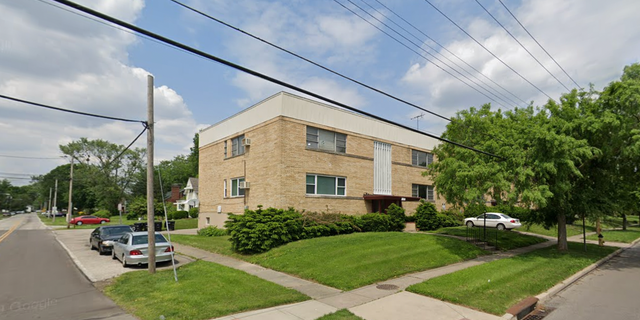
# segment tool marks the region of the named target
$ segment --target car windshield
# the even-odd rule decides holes
[[[103,234],[107,236],[112,236],[123,235],[123,234],[128,232],[132,232],[132,230],[130,227],[126,226],[121,226],[123,227],[119,227],[107,228],[103,229]]]
[[[132,245],[135,245],[148,244],[148,236],[146,235],[141,235],[137,236],[134,236],[132,240]],[[156,243],[163,242],[167,242],[167,241],[164,236],[160,234],[156,234],[155,237],[155,241]]]

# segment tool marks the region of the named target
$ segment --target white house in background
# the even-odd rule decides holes
[[[188,211],[192,208],[199,207],[198,192],[198,178],[189,178],[186,186],[183,190],[184,198],[176,201],[177,210],[179,211],[183,210]]]

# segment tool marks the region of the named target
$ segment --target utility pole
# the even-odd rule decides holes
[[[150,274],[154,274],[156,270],[155,243],[154,194],[154,177],[153,179],[154,169],[153,165],[154,157],[154,102],[153,91],[154,87],[152,75],[148,75],[147,107],[148,111],[147,130],[147,214],[148,236],[148,270]]]
[[[72,215],[73,210],[72,197],[73,177],[74,159],[72,155],[71,158],[70,174],[69,185],[69,189],[68,204],[67,217],[66,215],[67,229],[71,228],[70,227],[70,223]]]
[[[48,212],[51,213],[52,213],[51,202],[52,204],[52,188],[50,188],[49,196],[48,207]]]
[[[422,113],[421,114],[411,118],[411,120],[416,119],[417,125],[417,130],[419,130],[419,119],[424,117],[424,115],[426,114]]]
[[[55,186],[53,202],[53,208],[52,208],[54,212],[53,216],[53,220],[51,221],[55,222],[55,219],[57,211],[57,197],[58,183],[58,179],[56,179],[55,182]]]

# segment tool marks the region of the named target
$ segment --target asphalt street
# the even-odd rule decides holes
[[[134,319],[98,290],[91,283],[78,269],[67,253],[55,239],[52,231],[45,228],[35,214],[21,214],[0,221],[0,319],[24,320],[33,319],[102,319],[125,320]]]
[[[640,295],[640,246],[636,244],[601,266],[558,294],[544,305],[557,309],[550,312],[544,320],[563,320],[567,319],[598,320],[606,319],[611,320],[640,320],[640,306],[638,302]]]

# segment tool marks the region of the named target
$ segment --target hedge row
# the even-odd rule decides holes
[[[258,211],[246,210],[243,215],[237,215],[231,214],[225,225],[230,235],[233,249],[242,253],[260,253],[290,242],[305,239],[357,232],[374,232],[401,231],[404,227],[404,219],[400,220],[397,216],[389,214],[371,213],[360,216],[351,216],[342,214],[324,213],[301,213],[292,208],[286,209],[279,209],[271,208],[263,209],[259,207]]]

